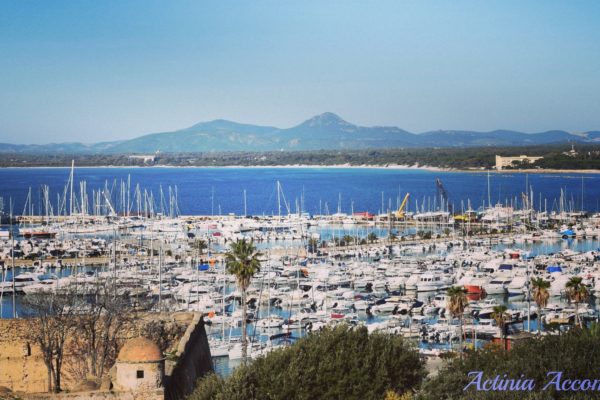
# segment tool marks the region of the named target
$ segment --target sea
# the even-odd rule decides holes
[[[490,204],[521,205],[525,194],[536,210],[557,211],[561,208],[574,211],[583,209],[593,213],[599,210],[600,188],[600,174],[562,173],[537,173],[531,174],[508,172],[453,172],[418,169],[371,168],[189,168],[149,167],[145,168],[78,168],[74,170],[73,189],[76,207],[81,203],[82,182],[85,182],[88,211],[93,209],[93,192],[101,192],[101,203],[106,203],[105,196],[111,200],[111,204],[118,213],[126,209],[133,213],[145,199],[153,198],[154,212],[175,213],[182,215],[221,215],[233,213],[237,215],[274,215],[300,211],[312,214],[325,214],[361,212],[378,213],[396,209],[406,194],[411,193],[407,206],[408,211],[426,211],[447,207],[440,195],[438,179],[447,194],[447,202],[456,212],[469,207],[476,209]],[[3,200],[4,212],[16,214],[45,214],[46,203],[55,215],[59,209],[65,210],[70,198],[70,168],[0,168],[0,196]]]

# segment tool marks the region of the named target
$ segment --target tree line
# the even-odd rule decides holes
[[[199,167],[216,166],[263,166],[300,165],[323,166],[327,165],[376,166],[403,165],[412,166],[427,166],[458,169],[490,169],[495,167],[495,155],[510,156],[525,154],[532,156],[543,156],[544,158],[533,164],[516,165],[512,168],[596,169],[600,169],[600,145],[583,144],[577,146],[577,155],[571,156],[563,154],[571,149],[570,145],[543,145],[527,147],[499,147],[493,146],[461,148],[405,148],[350,150],[243,152],[168,153],[159,153],[152,162],[147,162],[134,158],[130,158],[130,154],[40,154],[8,153],[0,158],[0,167],[34,167],[38,166],[57,167],[69,167],[74,159],[76,166],[194,166]]]

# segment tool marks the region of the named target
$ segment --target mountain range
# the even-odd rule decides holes
[[[600,131],[593,131],[574,133],[558,130],[535,133],[528,133],[506,130],[498,130],[487,132],[444,130],[421,133],[412,133],[396,127],[377,126],[373,127],[364,127],[352,124],[333,113],[327,112],[309,119],[294,127],[283,129],[275,127],[244,124],[221,119],[197,124],[181,130],[148,134],[133,139],[92,144],[72,143],[55,143],[36,145],[25,145],[0,143],[0,153],[36,153],[85,154],[92,153],[101,154],[175,152],[278,151],[333,150],[349,150],[369,148],[420,148],[433,147],[437,148],[499,146],[527,146],[566,143],[593,143],[600,144]]]

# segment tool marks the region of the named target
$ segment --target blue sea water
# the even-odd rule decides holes
[[[122,182],[131,181],[129,193],[130,209],[135,211],[135,187],[139,184],[142,194],[145,189],[153,194],[156,211],[160,208],[160,189],[162,185],[165,213],[168,209],[169,185],[174,198],[176,186],[179,210],[182,215],[205,215],[235,213],[239,215],[244,213],[244,190],[246,194],[247,213],[253,215],[278,214],[277,180],[281,185],[283,195],[281,199],[282,213],[295,212],[298,207],[311,214],[359,211],[380,212],[395,209],[406,193],[411,193],[408,209],[414,211],[418,203],[420,209],[435,209],[440,203],[435,182],[439,177],[449,195],[449,201],[456,211],[467,207],[468,200],[474,209],[488,204],[488,177],[486,173],[446,172],[406,169],[344,168],[80,168],[75,170],[74,191],[79,199],[79,182],[86,181],[90,208],[93,190],[109,189],[112,205],[120,211]],[[599,210],[600,188],[600,174],[581,174],[574,173],[554,174],[491,173],[489,180],[489,198],[493,204],[521,204],[523,192],[528,192],[536,209],[558,210],[562,189],[564,203],[569,209],[595,212]],[[50,190],[49,198],[53,208],[57,210],[58,197],[63,198],[70,171],[66,168],[0,168],[0,197],[4,198],[4,211],[7,212],[12,198],[14,215],[22,214],[30,186],[34,213],[43,213],[43,198],[42,185],[48,185]]]

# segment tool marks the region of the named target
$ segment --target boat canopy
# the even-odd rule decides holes
[[[562,268],[560,266],[556,265],[554,266],[548,266],[546,269],[546,271],[550,273],[557,272],[562,272]]]
[[[208,271],[210,267],[209,264],[201,264],[199,265],[198,266],[198,270],[201,271]]]
[[[513,265],[509,264],[502,264],[499,266],[499,270],[509,270],[507,271],[513,270]]]

